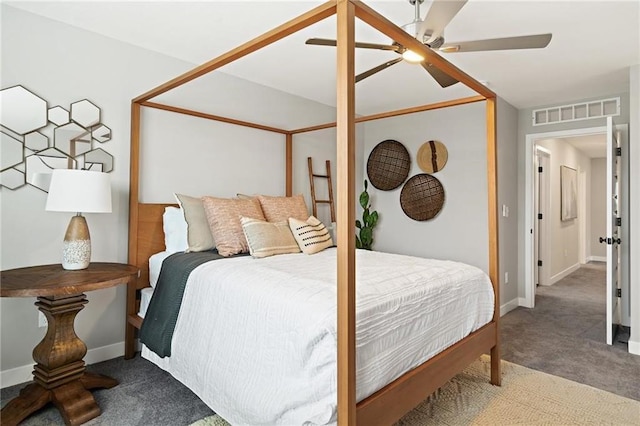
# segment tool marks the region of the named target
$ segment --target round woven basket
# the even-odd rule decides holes
[[[417,156],[417,165],[426,173],[435,173],[443,169],[447,162],[448,158],[448,152],[446,147],[442,142],[435,140],[430,140],[432,141],[425,142],[419,149]]]
[[[367,172],[369,180],[374,187],[381,190],[391,190],[399,187],[408,177],[411,162],[409,154],[404,145],[397,141],[393,140],[386,140],[375,146],[368,158],[367,167]]]
[[[400,195],[400,204],[405,214],[409,217],[417,221],[425,221],[434,218],[442,209],[445,199],[445,194],[443,186],[438,179],[428,174],[419,174],[410,178],[404,185]]]

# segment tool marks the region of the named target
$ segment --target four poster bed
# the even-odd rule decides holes
[[[143,320],[138,314],[141,290],[149,286],[149,257],[165,249],[164,244],[162,215],[169,204],[149,204],[139,202],[139,177],[141,125],[141,107],[154,108],[283,134],[286,151],[286,196],[292,196],[292,156],[294,135],[333,127],[337,127],[337,248],[328,250],[335,268],[333,295],[337,294],[337,303],[331,312],[337,313],[336,336],[330,336],[337,351],[330,380],[334,385],[333,408],[339,425],[392,424],[485,352],[491,354],[491,383],[499,385],[501,381],[498,326],[499,316],[496,142],[496,94],[458,69],[360,1],[350,0],[334,0],[323,4],[259,37],[174,79],[134,99],[132,105],[129,241],[129,263],[137,265],[142,271],[138,281],[129,285],[127,293],[127,315],[125,358],[132,358],[135,350],[135,333],[142,325]],[[362,399],[356,392],[356,257],[366,265],[365,254],[356,255],[354,227],[355,219],[355,123],[467,104],[473,102],[486,102],[488,191],[489,285],[491,305],[488,317],[438,351],[436,355],[409,367],[390,382],[378,385]],[[155,97],[253,52],[334,14],[337,14],[337,122],[298,129],[281,129],[220,116],[149,102]],[[354,61],[354,18],[362,20],[404,46],[422,55],[436,67],[477,92],[476,96],[363,117],[355,118]],[[230,266],[234,262],[247,264],[252,258],[236,258],[210,263]],[[205,367],[197,365],[181,365],[179,369],[200,369]],[[360,328],[360,303],[363,295],[358,291],[358,324]],[[153,360],[160,366],[174,356],[163,358]],[[314,376],[301,379],[314,382]],[[276,389],[263,389],[266,394]],[[247,269],[239,265],[237,271]],[[176,332],[181,328],[179,319]],[[199,388],[198,395],[206,392]],[[337,366],[337,383],[334,375]],[[211,407],[217,412],[221,407]],[[399,257],[392,262],[403,261]],[[283,340],[280,346],[288,346]]]

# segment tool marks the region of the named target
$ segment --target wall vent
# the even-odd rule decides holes
[[[620,97],[607,99],[552,107],[541,109],[537,109],[532,112],[532,125],[536,126],[584,120],[589,119],[620,115]]]

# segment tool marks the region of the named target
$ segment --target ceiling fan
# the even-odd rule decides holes
[[[429,47],[445,53],[540,48],[547,47],[552,37],[551,33],[544,34],[510,37],[450,43],[445,44],[444,29],[467,2],[467,0],[434,0],[423,21],[420,17],[420,5],[425,0],[408,0],[415,8],[415,17],[413,22],[402,26],[404,30]],[[390,45],[373,43],[355,42],[355,48],[361,48],[392,51],[402,56],[386,62],[360,74],[355,77],[356,83],[404,60],[411,63],[420,63],[429,74],[443,87],[447,87],[459,82],[429,63],[420,55],[395,42]],[[305,42],[310,45],[336,46],[336,40],[317,38],[311,38]]]

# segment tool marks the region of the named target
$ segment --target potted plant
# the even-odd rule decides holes
[[[377,211],[370,211],[370,198],[367,191],[368,187],[368,183],[366,179],[364,181],[364,191],[360,194],[359,201],[360,204],[363,209],[362,218],[362,223],[360,220],[356,220],[356,226],[359,230],[358,235],[356,235],[356,248],[361,249],[371,250],[373,241],[373,229],[376,225],[379,217]]]

